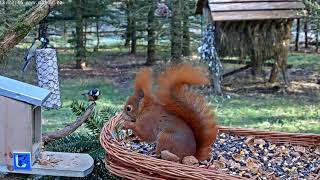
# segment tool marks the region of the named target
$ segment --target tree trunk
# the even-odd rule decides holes
[[[182,48],[182,29],[181,22],[182,18],[181,17],[181,0],[172,0],[172,9],[171,28],[171,54],[172,62],[175,63],[179,63],[181,62]]]
[[[97,43],[95,49],[94,47],[94,52],[98,52],[99,51],[100,39],[99,35],[100,36],[99,34],[100,22],[100,20],[99,22],[100,17],[98,17],[100,16],[96,17],[96,35]]]
[[[66,21],[63,21],[63,35],[64,39],[67,39],[67,28]]]
[[[262,71],[262,65],[263,59],[259,58],[261,57],[255,55],[255,53],[254,53],[250,56],[251,60],[251,65],[252,67],[251,72],[253,77],[256,77],[261,75]]]
[[[151,65],[155,62],[156,58],[155,36],[155,17],[154,12],[156,8],[156,4],[155,0],[149,0],[150,7],[148,15],[148,30],[147,28],[148,35],[148,39],[147,56],[146,65]]]
[[[299,51],[299,43],[300,29],[300,18],[298,18],[297,21],[296,31],[295,44],[295,51]]]
[[[131,31],[132,29],[131,36],[131,52],[129,53],[133,54],[136,54],[136,47],[137,43],[136,32],[136,21],[134,17],[132,20],[132,24]]]
[[[128,2],[131,0],[126,1],[126,8],[127,24],[125,36],[125,42],[124,46],[127,47],[129,46],[131,38],[131,11],[132,11],[130,7],[130,2]]]
[[[320,24],[320,20],[319,19],[315,22],[317,23],[316,34],[316,47],[315,52],[318,53],[319,51],[319,38]]]
[[[82,0],[75,0],[76,12],[75,18],[76,20],[76,40],[75,38],[76,44],[75,50],[76,52],[75,54],[76,58],[76,68],[80,69],[85,67],[85,51],[83,35],[83,24],[82,5]]]
[[[83,37],[84,39],[84,48],[88,47],[87,46],[87,19],[84,19],[83,17],[84,27]]]
[[[5,30],[0,36],[0,61],[8,51],[16,45],[28,34],[30,30],[34,27],[45,17],[46,17],[49,11],[49,7],[52,8],[56,6],[59,0],[42,0],[24,15],[19,19],[15,25],[10,28]]]
[[[308,37],[308,17],[306,17],[304,23],[304,27],[305,41],[305,48],[309,48]]]
[[[8,9],[8,5],[7,0],[4,0],[4,5],[3,3],[4,9],[4,23],[5,29],[9,28],[9,25],[8,12],[9,14]]]
[[[128,5],[127,3],[129,19],[128,27],[128,31],[130,35],[129,36],[131,42],[131,46],[130,54],[136,54],[137,50],[137,39],[136,32],[137,34],[136,26],[136,22],[135,5],[133,0],[128,0]]]
[[[189,23],[189,10],[190,12],[188,1],[183,1],[183,32],[183,36],[182,51],[182,55],[185,56],[189,56],[190,54],[190,40]]]

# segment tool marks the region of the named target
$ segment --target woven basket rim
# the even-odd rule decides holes
[[[120,142],[112,134],[115,128],[121,120],[121,113],[119,113],[105,123],[100,135],[100,142],[106,153],[106,168],[113,174],[130,179],[135,179],[133,175],[137,176],[142,179],[233,179],[248,179],[238,176],[234,176],[221,172],[182,164],[155,158],[135,152],[130,151],[121,145]],[[290,133],[283,132],[265,131],[243,128],[232,128],[221,126],[219,126],[219,133],[232,133],[240,135],[249,134],[258,137],[267,137],[279,144],[291,143],[303,146],[320,145],[320,134]]]

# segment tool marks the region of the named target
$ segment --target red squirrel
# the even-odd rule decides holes
[[[134,88],[134,94],[130,96],[123,110],[124,128],[133,130],[134,134],[144,141],[149,142],[156,142],[156,154],[159,155],[162,151],[167,150],[182,159],[187,156],[194,156],[200,161],[209,160],[211,153],[211,146],[217,135],[217,127],[213,111],[207,106],[204,97],[192,91],[187,89],[186,85],[203,85],[210,82],[202,69],[188,64],[183,64],[171,67],[160,74],[157,80],[158,88],[155,92],[152,91],[153,77],[152,73],[149,69],[144,69],[137,73]]]

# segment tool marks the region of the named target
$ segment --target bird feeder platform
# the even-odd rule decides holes
[[[42,106],[51,93],[50,91],[39,87],[1,76],[0,77],[0,172],[9,173],[30,174],[75,177],[83,177],[92,172],[94,161],[88,154],[71,153],[53,152],[42,152]]]
[[[34,163],[30,171],[24,170],[15,171],[11,169],[4,165],[0,165],[0,172],[9,173],[25,174],[36,175],[57,176],[74,177],[84,177],[91,173],[93,169],[94,162],[91,156],[87,154],[73,153],[51,152],[44,151],[46,152],[41,152],[40,156],[41,158]]]

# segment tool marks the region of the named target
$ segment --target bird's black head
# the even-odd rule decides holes
[[[91,96],[99,96],[101,94],[99,90],[95,88],[94,88],[90,90],[89,93]]]

